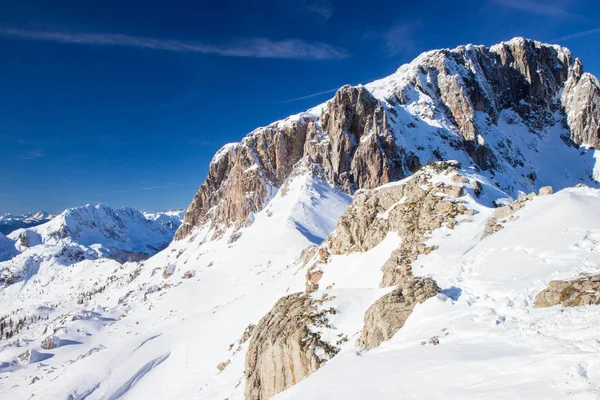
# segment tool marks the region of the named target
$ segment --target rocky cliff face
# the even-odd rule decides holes
[[[382,287],[399,285],[412,275],[411,265],[419,255],[428,253],[435,249],[425,243],[434,230],[444,227],[451,229],[461,220],[468,220],[468,215],[473,215],[474,211],[467,208],[460,197],[468,190],[479,193],[481,186],[477,181],[471,181],[460,174],[456,168],[458,164],[454,162],[436,162],[428,165],[406,180],[357,194],[354,201],[340,218],[334,232],[330,234],[311,260],[307,260],[306,287],[309,292],[320,288],[318,283],[327,271],[328,256],[368,251],[376,246],[390,233],[396,233],[401,240],[400,244],[382,267],[383,275],[381,283]]]
[[[570,145],[597,148],[599,144],[599,123],[600,85],[595,77],[583,72],[581,61],[574,58],[568,49],[519,38],[489,48],[471,45],[425,53],[390,76],[365,86],[342,87],[330,101],[309,111],[256,130],[237,143],[224,146],[212,160],[207,177],[187,210],[183,224],[176,235],[176,239],[183,239],[196,227],[209,223],[219,232],[230,224],[239,227],[251,222],[251,215],[260,210],[297,166],[326,177],[330,182],[350,193],[362,188],[369,189],[407,176],[426,163],[438,160],[455,159],[488,172],[491,179],[512,196],[519,190],[531,191],[548,182],[541,171],[545,154],[527,155],[524,147],[540,154],[538,147],[542,141],[553,139],[553,132],[558,128],[566,149]],[[590,181],[591,167],[579,176],[570,178],[574,181]]]
[[[245,400],[256,400],[267,399],[295,384],[314,372],[331,357],[335,354],[336,350],[330,345],[321,340],[318,333],[312,331],[310,327],[318,327],[327,324],[327,314],[334,310],[320,310],[320,306],[326,298],[314,299],[307,294],[297,293],[282,298],[276,303],[271,311],[260,320],[251,338],[245,364],[246,377]]]

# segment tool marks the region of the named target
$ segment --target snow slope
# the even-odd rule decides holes
[[[581,187],[534,199],[502,230],[481,241],[484,224],[493,211],[466,194],[465,201],[478,211],[471,223],[461,223],[453,230],[439,229],[429,241],[440,248],[414,263],[415,274],[434,277],[444,292],[418,306],[398,335],[368,353],[355,346],[366,308],[392,288],[379,288],[382,264],[399,244],[395,233],[367,252],[332,257],[324,278],[336,283],[333,288],[314,293],[315,298],[327,293],[330,298],[323,307],[334,307],[338,312],[329,320],[333,328],[321,330],[323,338],[332,342],[345,336],[340,353],[315,373],[277,397],[282,398],[421,398],[425,392],[428,398],[515,398],[563,397],[596,398],[599,393],[600,311],[597,307],[534,309],[531,300],[551,279],[576,277],[579,272],[600,273],[600,220],[594,211],[600,206],[600,191]],[[20,347],[6,343],[0,350],[0,393],[9,393],[16,398],[52,398],[243,399],[245,343],[239,342],[245,329],[259,320],[280,296],[304,289],[304,272],[295,261],[301,249],[333,229],[334,216],[344,211],[350,198],[308,175],[294,178],[287,191],[279,191],[250,226],[212,241],[210,231],[198,230],[189,240],[177,241],[141,265],[133,263],[118,265],[109,259],[95,266],[86,261],[53,271],[52,291],[43,293],[42,301],[28,300],[27,292],[46,286],[43,271],[19,287],[12,285],[13,302],[48,317],[48,332],[41,334],[42,326],[19,335]],[[113,277],[103,290],[78,303],[77,298],[64,295],[84,287],[90,276],[99,283],[108,275]],[[62,345],[52,350],[41,349],[40,338],[53,331]],[[45,361],[16,361],[28,350],[38,351]],[[229,359],[230,364],[220,373],[216,365]],[[439,337],[440,345],[425,344],[434,336]],[[325,220],[319,210],[329,210]]]
[[[361,399],[367,397],[386,398],[598,398],[600,394],[600,308],[596,306],[538,309],[532,307],[534,297],[552,279],[573,279],[580,273],[600,274],[600,218],[595,210],[600,206],[600,190],[582,188],[564,190],[552,196],[536,198],[516,215],[518,219],[509,223],[499,232],[480,241],[486,213],[482,212],[469,224],[461,224],[451,235],[434,237],[429,243],[440,245],[439,249],[426,256],[421,256],[413,265],[415,274],[433,277],[445,292],[417,307],[405,326],[389,341],[366,353],[353,346],[345,349],[323,368],[294,387],[276,397],[280,399]],[[438,337],[440,344],[436,346],[428,342],[433,337]],[[370,267],[363,263],[367,275]]]
[[[15,256],[18,252],[13,241],[9,239],[0,232],[0,262],[7,260]]]
[[[77,398],[87,393],[88,399],[111,398],[224,398],[233,394],[239,398],[244,389],[239,383],[243,376],[244,351],[229,350],[230,344],[236,342],[249,324],[257,322],[279,297],[292,290],[292,284],[301,285],[304,277],[293,265],[301,250],[315,241],[321,241],[350,202],[351,198],[308,174],[292,179],[286,190],[280,190],[263,211],[255,215],[254,224],[234,234],[230,231],[222,239],[210,240],[212,232],[200,230],[187,240],[174,242],[168,248],[141,264],[129,263],[117,266],[110,260],[94,263],[83,261],[66,268],[41,268],[34,277],[1,290],[0,303],[18,305],[33,313],[48,315],[50,328],[43,334],[44,325],[21,333],[0,350],[0,393],[9,393],[17,398],[26,398],[33,394],[38,398]],[[50,350],[41,349],[41,339],[52,331],[61,339],[78,342]],[[53,355],[42,363],[22,364],[17,357],[29,349]],[[93,292],[100,288],[87,281],[102,283],[105,278],[106,288],[90,296],[76,296],[80,291]],[[50,286],[56,289],[44,292],[40,299],[31,299],[29,293]],[[233,361],[222,374],[218,374],[217,364],[228,359]],[[29,385],[36,376],[41,380]],[[87,269],[89,279],[84,278]]]

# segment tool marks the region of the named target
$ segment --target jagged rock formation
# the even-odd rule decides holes
[[[569,145],[598,148],[600,90],[597,78],[583,72],[580,60],[574,58],[568,49],[518,38],[489,48],[470,45],[424,53],[411,63],[403,66],[393,75],[365,86],[342,87],[328,103],[309,111],[254,131],[240,142],[223,147],[212,160],[207,177],[186,212],[184,221],[175,238],[184,239],[194,228],[209,223],[219,231],[231,223],[238,227],[250,223],[252,214],[262,209],[273,193],[300,163],[349,193],[363,188],[368,189],[403,178],[430,161],[453,158],[489,171],[493,181],[497,174],[506,174],[510,179],[497,181],[501,188],[515,195],[518,190],[528,191],[538,187],[538,168],[514,142],[519,139],[512,132],[527,130],[533,136],[525,138],[533,147],[547,135],[546,130],[557,125],[566,127],[563,139]]]
[[[326,240],[314,262],[307,271],[307,290],[312,291],[318,289],[318,282],[323,275],[328,253],[335,255],[368,251],[381,242],[389,232],[395,232],[401,239],[401,244],[382,267],[383,275],[381,286],[395,286],[411,275],[411,264],[419,255],[431,252],[434,248],[424,243],[431,232],[443,226],[452,229],[457,222],[457,217],[463,215],[473,215],[473,210],[468,209],[462,204],[460,198],[466,188],[475,189],[475,185],[471,183],[455,169],[460,166],[454,162],[438,162],[427,166],[405,181],[357,194],[353,202],[339,219],[336,229]]]
[[[317,300],[305,294],[297,293],[282,298],[275,304],[271,311],[260,320],[253,332],[246,357],[245,370],[246,379],[245,396],[247,400],[267,399],[295,384],[317,370],[324,363],[336,353],[336,349],[321,340],[318,334],[311,331],[310,326],[322,326],[327,324],[327,314],[335,310],[320,310],[319,307],[327,298]]]
[[[556,280],[549,283],[548,287],[536,295],[534,307],[549,307],[557,305],[562,305],[566,307],[571,307],[587,305],[600,305],[600,275],[587,275],[574,280],[566,281]]]
[[[561,101],[564,106],[567,116],[568,124],[571,129],[572,134],[571,138],[577,145],[585,145],[597,149],[600,145],[600,83],[596,77],[588,73],[584,73],[581,61],[577,58],[569,73],[569,78],[565,85],[565,89],[562,96]]]
[[[511,220],[515,220],[514,213],[526,206],[530,201],[537,197],[536,193],[532,192],[527,195],[521,194],[517,200],[505,206],[499,207],[494,210],[494,214],[488,220],[481,238],[483,241],[483,239],[504,228],[503,224]],[[544,193],[544,195],[551,194],[551,186],[548,194],[548,189],[540,190],[540,194]]]
[[[430,278],[419,278],[415,277],[406,280],[396,289],[377,300],[366,312],[364,318],[364,327],[358,340],[357,345],[369,350],[379,346],[381,342],[388,340],[399,330],[403,327],[406,321],[412,312],[415,306],[436,295],[440,290],[435,281]]]
[[[185,215],[184,223],[176,235],[176,239],[182,239],[195,227],[205,223],[210,219],[213,225],[233,223],[239,226],[247,222],[250,215],[262,209],[271,195],[273,188],[281,186],[301,159],[313,166],[330,181],[351,193],[358,188],[366,187],[371,188],[401,178],[403,174],[396,145],[393,137],[388,130],[383,106],[363,87],[346,86],[339,90],[320,117],[307,113],[255,130],[240,143],[225,146],[215,156],[211,162],[207,179],[195,196]]]

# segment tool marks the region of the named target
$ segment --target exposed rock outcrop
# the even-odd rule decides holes
[[[239,227],[249,222],[249,216],[263,208],[275,188],[280,187],[292,172],[295,165],[301,161],[313,166],[331,182],[350,193],[359,188],[371,188],[404,177],[400,151],[396,146],[394,137],[387,127],[387,116],[382,104],[362,86],[356,87],[345,86],[339,90],[321,115],[306,113],[256,130],[248,135],[242,142],[225,146],[213,157],[205,183],[200,188],[186,212],[183,223],[174,239],[182,239],[196,227],[211,221],[212,226],[218,228],[231,223]]]
[[[337,350],[327,343],[323,342],[317,333],[310,331],[311,326],[317,327],[327,325],[327,315],[335,310],[320,310],[319,306],[327,299],[316,300],[306,294],[298,293],[284,297],[277,301],[272,310],[261,319],[253,331],[246,357],[245,370],[246,379],[245,396],[247,400],[267,399],[295,384],[317,370],[322,365],[336,354]]]
[[[434,248],[425,244],[430,234],[435,230],[444,226],[453,230],[460,215],[472,215],[474,211],[465,207],[460,199],[466,188],[474,189],[476,185],[472,184],[455,169],[460,166],[455,162],[439,162],[430,164],[405,181],[357,194],[353,202],[339,220],[336,229],[326,240],[325,244],[321,247],[321,252],[329,251],[335,255],[367,251],[377,245],[391,232],[395,232],[401,239],[401,243],[382,268],[383,274],[381,286],[395,286],[411,275],[411,263],[415,261],[419,255],[431,252]],[[316,290],[323,273],[323,266],[328,260],[318,256],[307,272],[307,291]]]
[[[404,281],[398,288],[377,300],[366,312],[364,318],[364,327],[356,344],[368,350],[379,346],[381,342],[388,340],[395,335],[395,333],[403,327],[406,321],[411,314],[415,306],[436,295],[440,290],[435,281],[430,278],[420,278],[414,277]]]
[[[253,213],[260,211],[298,165],[323,176],[331,183],[351,194],[360,189],[369,189],[406,177],[431,161],[457,158],[490,173],[489,179],[511,195],[538,188],[536,167],[513,142],[512,125],[517,125],[516,132],[531,131],[528,146],[535,147],[537,138],[546,136],[549,129],[557,125],[564,127],[565,148],[572,146],[599,147],[600,90],[597,78],[583,72],[581,61],[574,58],[568,49],[520,38],[489,47],[468,45],[426,52],[391,76],[364,86],[344,86],[324,105],[254,131],[240,142],[223,147],[212,160],[207,177],[186,212],[184,221],[175,238],[183,239],[196,227],[209,223],[219,235],[228,224],[239,227],[249,223]],[[505,174],[505,179],[495,179],[497,174]]]
[[[557,305],[562,305],[566,307],[571,307],[587,305],[600,305],[600,275],[587,275],[573,280],[565,281],[559,280],[551,281],[546,289],[536,295],[534,307],[549,307]]]
[[[51,349],[58,347],[60,340],[59,338],[53,335],[48,335],[42,342],[41,347],[48,350]]]
[[[517,200],[508,205],[500,207],[494,210],[494,214],[488,220],[481,238],[483,241],[483,239],[504,228],[503,224],[515,218],[513,214],[524,207],[538,195],[533,192],[527,195],[522,194]]]

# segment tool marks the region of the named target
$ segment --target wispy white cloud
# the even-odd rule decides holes
[[[487,3],[493,4],[531,14],[555,18],[572,18],[577,16],[567,10],[558,6],[547,0],[487,0]]]
[[[334,15],[335,7],[331,1],[324,0],[326,1],[321,1],[310,3],[306,6],[307,11],[314,14],[324,21],[328,20]]]
[[[79,33],[28,30],[8,28],[0,28],[0,36],[11,37],[23,39],[49,41],[70,44],[129,47],[177,52],[187,52],[235,57],[273,58],[290,59],[310,59],[314,60],[339,59],[348,57],[347,50],[319,42],[312,43],[297,39],[289,39],[276,41],[265,38],[240,38],[229,44],[212,44],[140,37],[121,34]]]
[[[552,39],[550,40],[553,42],[563,41],[578,38],[600,33],[600,28],[597,28],[580,32],[579,32],[568,35]]]
[[[28,151],[24,154],[18,157],[18,159],[23,160],[30,160],[42,158],[46,156],[45,152],[42,150],[31,150],[29,151]]]
[[[333,88],[335,89],[331,89],[311,94],[291,99],[281,101],[277,102],[277,104],[281,103],[285,103],[298,101],[315,97],[330,93],[336,92],[339,88]]]
[[[387,53],[392,56],[413,52],[417,47],[417,41],[415,38],[415,30],[422,24],[416,20],[415,22],[398,24],[390,28],[390,29],[383,33],[384,47]]]
[[[150,186],[128,189],[113,191],[106,192],[97,194],[97,195],[102,196],[113,194],[120,194],[134,192],[152,190],[164,189],[173,187],[170,184],[168,185]]]

